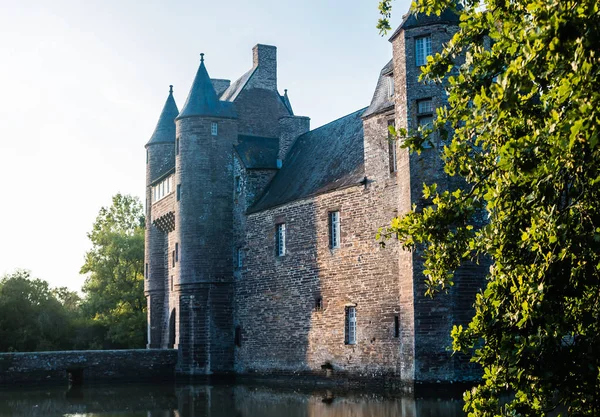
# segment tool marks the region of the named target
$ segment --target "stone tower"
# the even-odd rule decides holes
[[[402,336],[402,379],[406,382],[421,381],[428,382],[476,379],[477,375],[469,364],[467,358],[445,349],[452,344],[450,335],[453,324],[467,324],[472,314],[472,303],[485,275],[485,265],[474,265],[463,267],[455,273],[455,284],[449,294],[439,294],[433,298],[425,297],[424,268],[421,252],[415,251],[406,259],[406,253],[401,254],[400,277],[400,287],[413,289],[402,293],[400,303],[407,331]],[[422,66],[427,65],[427,56],[440,52],[458,29],[459,15],[448,9],[439,16],[433,15],[429,16],[410,11],[390,39],[393,46],[393,66],[395,113],[395,124],[397,128],[404,128],[413,133],[431,126],[436,117],[436,109],[448,105],[444,84],[419,81]],[[441,155],[445,141],[435,133],[421,154],[409,154],[407,150],[398,150],[398,178],[403,190],[399,194],[399,213],[409,212],[413,205],[420,209],[432,203],[422,198],[422,184],[438,183],[438,191],[457,188],[456,179],[445,174]]]
[[[177,106],[173,97],[173,89],[171,85],[169,93],[154,132],[146,146],[146,216],[147,222],[145,234],[145,293],[148,305],[148,348],[161,348],[164,330],[163,321],[165,294],[165,286],[168,268],[164,255],[167,248],[167,234],[152,222],[153,184],[169,173],[174,165],[175,153],[175,119],[179,113]]]
[[[201,62],[185,105],[176,119],[175,168],[176,200],[175,207],[175,273],[176,281],[174,287],[178,296],[179,312],[178,348],[179,352],[178,373],[190,375],[204,375],[232,372],[234,343],[233,326],[233,287],[232,242],[233,202],[232,195],[233,173],[233,147],[237,141],[237,117],[232,103],[219,100],[208,74],[202,53]]]

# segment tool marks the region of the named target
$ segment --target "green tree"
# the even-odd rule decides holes
[[[0,281],[0,351],[28,351],[59,350],[69,348],[72,333],[72,328],[68,312],[56,297],[46,281],[31,278],[30,271],[18,270],[13,273],[5,275]]]
[[[144,283],[143,273],[144,255],[144,218],[142,205],[139,199],[131,196],[118,194],[113,197],[111,206],[102,208],[88,236],[92,243],[92,249],[86,253],[85,262],[80,272],[88,275],[82,289],[87,296],[82,309],[87,316],[108,329],[107,337],[118,347],[131,348],[140,348],[144,346],[146,325],[146,304],[143,291]]]
[[[599,142],[600,112],[600,7],[597,0],[466,0],[461,15],[460,29],[443,52],[434,56],[421,78],[448,83],[449,107],[438,111],[436,130],[454,129],[454,133],[442,152],[447,174],[464,178],[467,187],[454,191],[438,191],[435,184],[424,185],[424,198],[432,198],[434,206],[394,219],[382,236],[390,237],[397,233],[407,249],[423,246],[429,294],[452,286],[453,273],[464,261],[486,256],[493,260],[485,288],[475,299],[475,315],[468,327],[455,327],[452,333],[455,351],[469,352],[484,371],[484,382],[465,394],[465,409],[473,416],[513,415],[542,416],[559,406],[566,407],[570,416],[594,415],[600,411],[600,163]],[[456,6],[449,0],[420,0],[412,7],[421,12],[439,14],[444,8]],[[401,131],[398,136],[410,150],[419,152],[426,137]],[[379,4],[383,16],[377,27],[383,32],[389,30],[390,0]],[[466,58],[455,76],[448,76],[458,55]],[[487,225],[478,228],[477,216],[483,211],[488,215]],[[499,400],[507,392],[512,394],[507,401]]]

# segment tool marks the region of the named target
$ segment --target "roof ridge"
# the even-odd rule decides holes
[[[367,106],[360,109],[340,117],[329,122],[314,129],[304,133],[298,137],[298,139],[313,132],[315,132],[330,125],[343,119],[354,115],[362,111],[365,111],[370,106]]]

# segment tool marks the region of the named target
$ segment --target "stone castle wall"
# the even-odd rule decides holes
[[[290,371],[321,371],[321,366],[329,364],[337,371],[358,373],[372,376],[400,374],[399,338],[394,335],[394,316],[398,315],[397,259],[394,244],[383,250],[374,239],[377,228],[385,224],[394,213],[393,199],[359,185],[250,215],[247,220],[246,243],[247,254],[240,278],[236,283],[236,325],[241,327],[241,346],[236,349],[236,369],[239,373]],[[341,248],[329,249],[328,211],[339,210],[341,221]],[[345,345],[345,308],[355,304],[357,316],[357,344]],[[275,255],[275,224],[286,222],[286,254],[282,258]],[[316,309],[316,298],[322,298],[322,310]]]

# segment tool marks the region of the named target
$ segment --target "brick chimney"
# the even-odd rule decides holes
[[[277,91],[277,47],[269,45],[258,44],[253,47],[253,66],[258,68],[253,77],[253,83],[256,83],[257,88],[262,88],[270,90]]]

